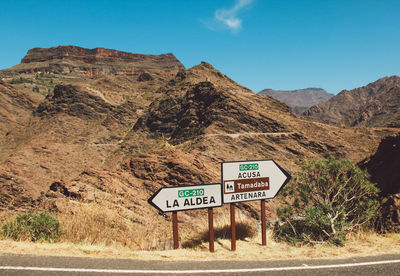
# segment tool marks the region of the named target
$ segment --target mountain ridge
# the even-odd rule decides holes
[[[334,95],[327,92],[321,88],[304,88],[306,89],[286,90],[280,90],[266,89],[262,90],[257,94],[267,95],[285,103],[291,108],[293,112],[299,115],[310,107],[321,102],[329,100]]]
[[[344,90],[326,102],[315,105],[303,113],[303,115],[326,123],[349,126],[365,126],[396,127],[400,127],[400,76],[383,77],[365,86],[350,90]]]

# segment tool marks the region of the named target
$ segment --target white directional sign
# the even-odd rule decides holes
[[[197,185],[173,187],[166,187],[159,190],[149,198],[148,202],[159,210],[163,212],[180,211],[196,209],[222,206],[221,184],[205,184],[203,185]]]
[[[274,198],[280,189],[290,180],[291,176],[276,163],[272,160],[263,160],[259,161],[249,161],[227,162],[222,163],[222,181],[223,199],[224,203],[230,203]]]

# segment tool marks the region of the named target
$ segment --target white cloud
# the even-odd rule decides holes
[[[250,5],[253,1],[254,0],[236,0],[236,1],[233,7],[229,9],[218,9],[215,11],[214,18],[215,20],[220,26],[221,27],[230,29],[233,32],[237,32],[241,30],[242,28],[242,19],[239,18],[238,15],[241,11]]]

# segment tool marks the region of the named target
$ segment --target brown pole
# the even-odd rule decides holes
[[[234,203],[230,203],[230,210],[231,228],[231,251],[235,251],[236,249],[236,231],[235,214],[235,205]]]
[[[174,243],[173,247],[174,249],[178,249],[179,248],[178,233],[178,226],[177,211],[173,211],[172,215],[173,229],[173,243]]]
[[[261,228],[262,236],[262,245],[265,246],[266,246],[266,220],[265,203],[265,199],[262,199],[261,202]]]
[[[210,252],[214,252],[214,234],[213,217],[213,208],[208,208],[208,212],[209,228],[209,250]]]

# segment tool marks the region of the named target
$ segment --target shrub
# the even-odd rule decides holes
[[[283,193],[291,202],[285,206],[276,210],[280,223],[275,224],[274,231],[275,235],[278,239],[294,243],[308,243],[329,242],[336,245],[342,245],[345,241],[346,234],[372,225],[373,220],[376,216],[379,204],[376,199],[378,190],[369,180],[369,175],[357,167],[353,162],[345,160],[340,161],[332,157],[325,160],[303,162],[302,169]]]
[[[27,213],[16,217],[12,220],[3,224],[1,233],[4,238],[10,238],[17,241],[24,240],[29,240],[34,242],[41,241],[56,242],[60,235],[59,226],[58,220],[47,214],[43,212],[37,214]]]
[[[38,86],[34,86],[32,89],[33,92],[35,92],[39,93],[40,91],[40,90]]]

